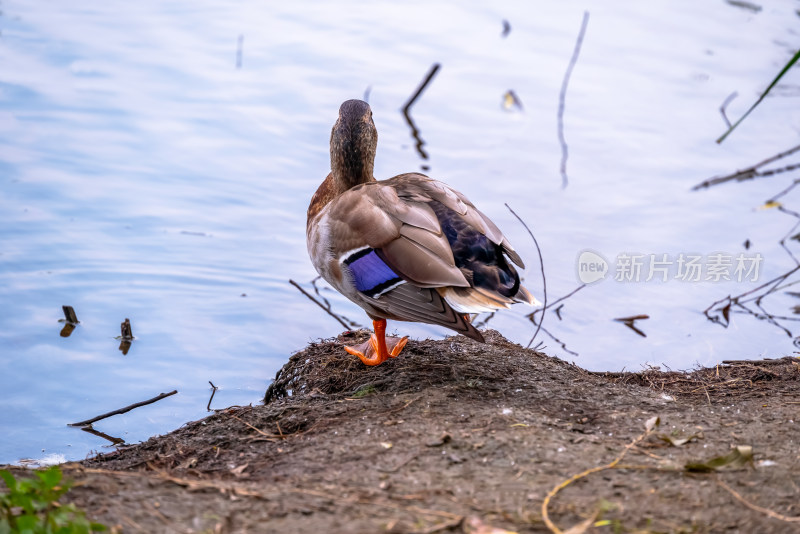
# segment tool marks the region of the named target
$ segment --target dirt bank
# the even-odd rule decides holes
[[[687,374],[658,372],[600,375],[512,344],[493,331],[482,345],[460,336],[440,341],[410,342],[401,357],[370,369],[342,352],[340,340],[314,344],[292,357],[272,388],[266,405],[231,408],[141,444],[66,467],[70,476],[82,483],[69,494],[94,519],[130,532],[418,532],[492,532],[491,528],[523,532],[548,532],[542,505],[550,492],[546,510],[554,527],[566,530],[583,521],[591,532],[800,532],[800,434],[797,421],[800,404],[800,360],[794,358],[750,363],[736,362]],[[731,463],[709,473],[689,471],[684,466],[728,454],[736,445]],[[619,463],[567,483],[573,475],[610,464],[624,453]],[[645,421],[658,415],[661,425],[646,433]]]

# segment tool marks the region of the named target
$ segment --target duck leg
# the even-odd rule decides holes
[[[407,337],[398,338],[385,336],[386,324],[386,319],[373,320],[374,331],[369,340],[359,345],[351,347],[346,345],[345,349],[347,352],[358,357],[364,364],[371,366],[378,365],[390,358],[397,357],[407,343]]]

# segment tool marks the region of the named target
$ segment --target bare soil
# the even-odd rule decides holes
[[[173,432],[64,468],[80,484],[67,495],[93,518],[125,532],[479,533],[568,531],[575,532],[713,532],[778,533],[800,532],[800,359],[791,357],[753,362],[737,361],[691,372],[591,373],[569,363],[517,346],[490,330],[485,345],[460,336],[440,341],[410,341],[401,356],[377,367],[367,368],[340,348],[365,336],[364,332],[314,344],[292,356],[267,393],[266,405],[229,408]],[[729,454],[733,446],[751,446],[754,455],[704,473],[685,466]],[[661,425],[646,431],[645,422],[657,415]]]

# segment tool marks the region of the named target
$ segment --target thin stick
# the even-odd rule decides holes
[[[537,313],[542,312],[550,308],[572,296],[582,289],[586,287],[586,284],[581,284],[573,290],[567,294],[557,299],[553,302],[547,307],[538,308],[531,313],[531,319]]]
[[[759,105],[783,76],[800,58],[800,50],[798,50],[785,66],[782,69],[756,101],[724,134],[715,141],[718,144],[722,143],[733,130]]]
[[[549,516],[548,507],[551,500],[558,492],[566,487],[570,484],[593,473],[601,471],[615,468],[630,450],[650,434],[653,430],[654,426],[638,436],[626,446],[623,450],[613,461],[606,465],[593,467],[575,475],[562,482],[549,491],[542,504],[542,518],[548,528],[555,534],[564,534],[552,521]]]
[[[269,434],[261,430],[256,427],[233,414],[228,414],[232,417],[258,433],[266,437],[269,441],[273,441],[286,437],[282,434],[278,436],[272,434]]]
[[[566,170],[566,166],[568,155],[568,148],[565,137],[564,132],[563,118],[565,106],[565,101],[567,88],[572,71],[577,61],[589,19],[589,12],[585,10],[581,27],[576,41],[574,50],[564,77],[559,97],[559,102],[557,118],[558,118],[558,136],[562,151],[560,170],[562,178],[562,188],[568,186],[568,179]]]
[[[208,402],[207,407],[207,411],[211,412],[211,410],[210,406],[213,399],[217,390],[219,389],[217,388],[219,387],[215,386],[210,380],[208,381],[212,388],[212,393]]]
[[[504,204],[523,226],[529,234],[535,245],[539,258],[540,268],[542,276],[543,300],[543,307],[547,309],[547,297],[546,280],[542,254],[538,242],[530,229],[527,225],[507,203]],[[544,313],[542,319],[538,322],[536,330],[526,348],[529,348],[535,339],[541,329],[544,318]]]
[[[744,169],[738,170],[732,174],[720,177],[714,177],[704,181],[692,188],[692,190],[697,190],[734,180],[739,181],[743,181],[755,178],[761,176],[757,171],[758,168],[788,156],[799,150],[800,150],[800,145],[799,145],[764,160]],[[765,174],[762,175],[767,176],[775,173]]]
[[[86,426],[103,419],[130,411],[133,409],[146,405],[151,404],[162,399],[178,393],[177,389],[167,393],[162,393],[152,399],[132,404],[126,407],[106,413],[90,419],[76,423],[67,424],[68,426],[79,427]]]
[[[717,479],[717,484],[727,491],[736,499],[747,507],[753,510],[764,514],[772,518],[787,522],[800,522],[800,516],[787,516],[759,506],[748,501],[737,492],[722,481]]]
[[[350,326],[349,326],[340,318],[335,314],[328,309],[311,295],[307,292],[298,284],[294,281],[290,279],[289,282],[298,289],[298,290],[328,313],[328,314],[339,322],[346,330],[350,330]]]

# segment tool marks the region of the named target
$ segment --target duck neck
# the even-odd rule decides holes
[[[361,144],[348,140],[344,140],[337,143],[332,143],[331,150],[331,165],[332,175],[337,187],[341,193],[357,185],[376,180],[373,175],[374,161],[375,154]]]

